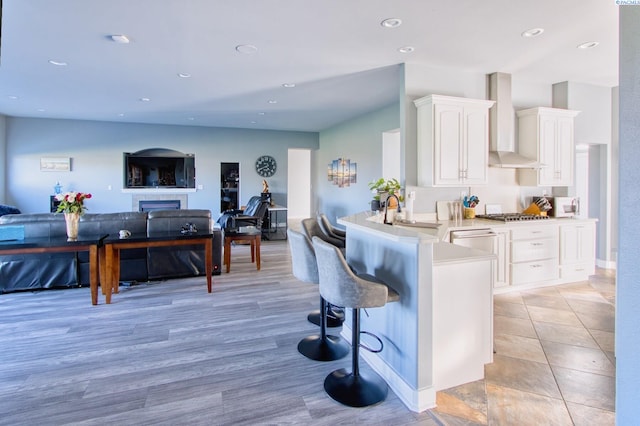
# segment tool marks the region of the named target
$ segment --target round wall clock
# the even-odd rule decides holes
[[[277,169],[276,159],[269,155],[265,155],[260,157],[256,161],[255,165],[256,171],[260,176],[265,177],[270,177],[274,175]]]

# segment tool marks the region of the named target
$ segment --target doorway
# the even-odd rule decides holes
[[[394,129],[382,133],[382,176],[386,179],[395,178],[402,182],[401,151],[401,138],[400,129]]]
[[[299,219],[311,217],[311,151],[307,149],[288,149],[288,172],[287,206],[289,219]]]
[[[239,163],[235,162],[232,163],[222,162],[220,167],[221,173],[220,177],[221,181],[220,208],[220,212],[232,209],[237,209],[239,205],[238,203],[240,180]]]

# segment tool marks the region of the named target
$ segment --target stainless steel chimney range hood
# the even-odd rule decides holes
[[[511,85],[511,75],[509,74],[496,72],[488,76],[489,99],[496,101],[494,105],[490,110],[490,140],[489,167],[540,169],[543,165],[537,161],[521,155],[515,152],[515,137],[514,126],[515,114],[512,102]]]

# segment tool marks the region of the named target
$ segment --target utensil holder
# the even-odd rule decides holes
[[[464,218],[467,219],[474,219],[476,216],[475,208],[464,207]]]

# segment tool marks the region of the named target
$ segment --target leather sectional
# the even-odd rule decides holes
[[[89,284],[89,261],[87,252],[65,253],[17,255],[0,255],[0,292],[5,293],[14,291],[85,286]],[[130,212],[95,214],[86,214],[81,217],[78,235],[117,235],[120,229],[126,229],[135,234],[147,233],[157,231],[179,231],[188,223],[195,225],[198,230],[212,229],[213,223],[210,210],[184,209],[182,210],[154,210],[147,212]],[[120,280],[124,282],[141,282],[152,280],[205,275],[204,250],[201,245],[122,250],[121,255]],[[9,214],[0,217],[0,227],[6,225],[23,225],[25,238],[37,237],[66,236],[66,227],[63,214],[47,213]],[[222,258],[222,232],[218,229],[213,229],[213,274],[220,275]]]

